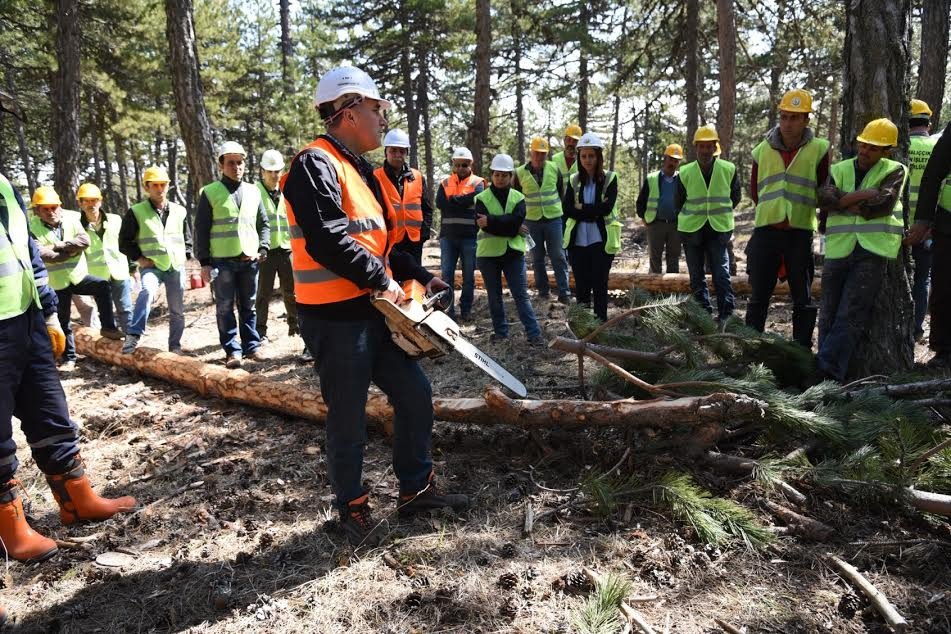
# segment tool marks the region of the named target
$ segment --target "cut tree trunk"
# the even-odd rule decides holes
[[[656,274],[625,272],[612,272],[609,277],[608,286],[609,290],[629,290],[635,288],[646,290],[655,293],[671,294],[675,293],[690,294],[689,274]],[[748,294],[752,291],[747,275],[736,275],[731,278],[734,293],[741,294]],[[778,283],[774,291],[774,297],[789,297],[788,283]],[[812,286],[812,295],[818,298],[821,294],[821,278],[817,276],[814,280]],[[475,284],[477,288],[484,288],[481,272],[477,270],[475,274]],[[454,282],[457,288],[462,286],[462,271],[456,271]],[[527,270],[528,287],[534,287],[534,274],[532,270]],[[713,281],[708,277],[708,285],[713,292]],[[574,286],[574,275],[569,273],[570,283]],[[441,276],[441,271],[431,270],[434,275]],[[553,272],[548,272],[549,278],[553,276]],[[503,285],[508,285],[503,278]]]
[[[758,400],[742,395],[727,393],[667,400],[575,401],[539,401],[510,399],[497,389],[489,389],[483,398],[437,398],[433,400],[435,418],[441,421],[492,426],[506,424],[525,428],[614,426],[662,429],[668,434],[681,434],[690,437],[690,444],[699,448],[709,447],[722,436],[724,424],[763,419],[765,405]],[[85,328],[75,328],[77,351],[104,363],[132,370],[191,389],[202,396],[213,397],[319,422],[326,421],[327,408],[317,387],[290,384],[251,374],[243,370],[230,370],[192,358],[141,346],[132,354],[122,354],[120,342],[102,338]],[[390,434],[392,430],[392,409],[385,395],[370,393],[366,408],[367,420]]]

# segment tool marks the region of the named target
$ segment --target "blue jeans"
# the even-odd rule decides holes
[[[0,321],[0,483],[7,483],[17,470],[16,445],[12,435],[12,416],[18,418],[34,459],[41,470],[49,474],[60,473],[67,468],[73,457],[78,451],[78,430],[69,417],[66,399],[53,358],[51,343],[41,311],[31,306],[26,312],[18,316]]]
[[[455,287],[454,283],[456,263],[461,260],[463,282],[459,304],[462,317],[468,317],[471,311],[473,303],[475,283],[476,253],[476,238],[452,238],[440,237],[442,279],[451,287]],[[455,318],[454,306],[448,312],[449,316]]]
[[[212,259],[212,266],[215,272],[213,282],[216,301],[216,315],[220,342],[227,355],[248,355],[254,353],[261,345],[261,337],[256,328],[255,304],[257,288],[258,264],[256,260],[220,259]],[[237,301],[240,324],[235,320],[235,305]],[[239,328],[241,342],[239,346],[238,339]]]
[[[504,337],[508,336],[508,327],[502,295],[502,275],[504,274],[511,294],[515,302],[518,314],[529,338],[538,337],[541,333],[527,293],[527,276],[524,256],[521,252],[510,249],[503,255],[496,257],[478,257],[478,266],[481,273],[487,294],[494,332],[499,336]]]
[[[546,254],[551,260],[559,297],[566,297],[570,295],[568,273],[568,263],[563,245],[562,217],[546,221],[524,221],[536,246],[530,251],[535,278],[535,286],[540,295],[547,296],[550,292],[550,286],[545,263]]]
[[[915,309],[915,330],[916,334],[923,332],[923,322],[928,310],[928,304],[931,268],[932,268],[932,250],[923,243],[913,246],[912,251],[912,256],[914,263],[914,273],[912,291]]]
[[[128,334],[137,336],[141,336],[145,331],[149,315],[160,285],[165,285],[169,316],[169,328],[168,343],[170,350],[180,346],[185,325],[184,314],[184,272],[173,269],[165,271],[155,268],[145,268],[140,271],[141,288],[136,299]]]
[[[132,301],[131,297],[132,285],[132,280],[130,278],[123,280],[117,280],[113,279],[110,281],[112,298],[115,309],[115,319],[117,327],[124,333],[128,333],[131,324],[132,312]]]
[[[846,258],[826,259],[823,266],[821,303],[819,314],[817,368],[829,376],[841,382],[847,377],[850,361],[863,331],[874,312],[877,297],[884,275],[887,259],[861,248],[857,243],[852,253]]]
[[[691,289],[696,299],[707,311],[713,313],[704,271],[705,256],[710,258],[717,303],[717,315],[722,320],[733,314],[735,301],[730,275],[728,246],[732,235],[732,232],[717,232],[707,223],[700,230],[691,233],[681,232],[681,239],[687,263]]]
[[[67,360],[76,360],[75,344],[70,317],[72,306],[72,295],[78,295],[93,296],[99,312],[102,329],[115,329],[116,325],[113,312],[110,284],[107,280],[88,275],[77,283],[56,291],[58,302],[57,312],[61,327],[66,335],[66,345],[63,357]]]
[[[394,344],[382,316],[366,320],[338,321],[319,319],[302,312],[299,316],[302,336],[306,346],[316,358],[322,397],[327,405],[326,438],[328,476],[339,505],[343,506],[367,493],[362,484],[362,464],[367,435],[365,410],[371,380],[385,393],[394,409],[393,467],[402,493],[415,493],[425,486],[432,471],[431,449],[433,418],[431,385],[419,365]]]

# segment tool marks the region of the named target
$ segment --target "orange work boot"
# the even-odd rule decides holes
[[[25,562],[43,561],[56,554],[58,548],[55,541],[39,534],[32,530],[27,522],[21,501],[14,487],[20,485],[16,480],[8,482],[5,486],[12,487],[0,495],[0,540],[10,558]]]
[[[61,523],[68,526],[81,520],[99,521],[108,519],[121,512],[129,512],[135,509],[137,504],[135,498],[128,496],[112,499],[100,497],[93,490],[84,469],[84,464],[81,458],[77,455],[72,467],[63,474],[45,476],[60,508]]]

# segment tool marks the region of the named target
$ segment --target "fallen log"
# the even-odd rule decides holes
[[[484,398],[437,398],[432,401],[436,420],[466,424],[489,425],[507,424],[524,428],[615,426],[652,428],[686,433],[701,446],[709,446],[722,435],[725,422],[763,419],[765,404],[748,396],[730,393],[718,393],[705,396],[641,401],[514,400],[494,388],[486,391]],[[319,422],[325,422],[327,409],[317,385],[287,384],[241,370],[231,370],[196,359],[141,346],[132,354],[121,354],[121,342],[104,339],[85,328],[76,328],[75,333],[77,351],[105,363],[131,370],[191,389],[202,396],[213,397]],[[366,407],[367,420],[388,433],[392,432],[392,409],[385,395],[370,393]]]
[[[687,294],[691,292],[688,274],[657,274],[615,271],[610,274],[608,284],[609,290],[627,290],[637,288],[656,293],[669,294],[678,293]],[[747,295],[751,293],[751,286],[747,275],[732,275],[731,280],[734,293]],[[789,287],[787,282],[778,282],[772,296],[789,297]],[[812,296],[819,297],[821,293],[821,278],[815,277],[812,286]],[[477,269],[475,273],[475,288],[485,288],[481,275]],[[532,270],[527,270],[528,288],[534,288],[534,274]],[[462,271],[456,271],[454,284],[458,287],[462,284]],[[708,286],[713,290],[712,278],[708,274],[707,279]],[[574,284],[574,276],[569,272],[569,284]],[[441,272],[434,269],[429,272],[441,277]],[[549,278],[554,279],[554,273],[548,272]]]

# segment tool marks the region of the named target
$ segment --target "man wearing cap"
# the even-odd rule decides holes
[[[407,162],[410,146],[410,139],[404,131],[397,129],[389,130],[383,140],[385,160],[383,166],[375,170],[374,174],[385,196],[393,207],[399,225],[405,228],[405,237],[393,248],[411,254],[418,264],[422,264],[422,256],[423,244],[430,238],[433,213],[433,208],[426,194],[426,181],[418,170],[409,166]]]
[[[436,195],[436,207],[441,211],[440,230],[441,272],[444,280],[453,283],[457,261],[461,263],[462,275],[462,286],[459,303],[460,309],[460,321],[469,321],[474,298],[477,237],[478,230],[475,219],[475,197],[485,189],[485,181],[472,173],[473,156],[468,148],[458,146],[452,154],[452,173],[442,181]],[[448,312],[449,316],[455,318],[454,305]]]
[[[122,352],[126,354],[133,353],[146,329],[148,318],[160,286],[164,285],[169,314],[168,345],[169,352],[182,353],[181,340],[184,330],[184,280],[185,264],[192,256],[191,231],[185,207],[168,200],[169,176],[165,168],[151,165],[142,174],[147,197],[131,206],[123,218],[119,236],[119,249],[138,269],[141,287],[134,304],[132,318]]]
[[[214,286],[219,339],[226,356],[225,365],[230,369],[241,367],[242,359],[258,361],[263,359],[259,350],[262,340],[256,328],[255,302],[259,263],[266,260],[270,244],[270,224],[260,189],[243,181],[246,153],[240,144],[228,140],[219,147],[218,160],[222,178],[202,188],[195,214],[195,256],[202,265],[202,279]],[[236,302],[240,321],[235,320]]]
[[[119,250],[119,234],[123,219],[115,214],[107,214],[102,211],[102,194],[98,187],[91,183],[83,183],[78,190],[77,197],[82,213],[82,224],[90,240],[90,247],[85,251],[90,275],[109,281],[119,329],[124,333],[128,333],[131,316],[132,304],[131,294],[132,290],[129,261]]]
[[[579,141],[583,134],[582,128],[576,124],[569,124],[565,130],[563,140],[563,150],[555,154],[551,157],[551,161],[555,164],[563,178],[567,178],[572,174],[578,172],[578,166],[576,160],[576,149]]]
[[[770,301],[778,278],[786,277],[793,301],[792,324],[794,341],[811,350],[818,308],[812,302],[811,289],[814,273],[812,243],[817,224],[817,189],[829,179],[829,141],[816,137],[808,126],[812,105],[812,96],[802,88],[785,92],[779,104],[779,122],[754,149],[750,186],[752,199],[756,205],[754,229],[746,250],[748,274],[752,290],[745,318],[746,325],[764,332]]]
[[[338,67],[325,74],[318,83],[314,102],[327,130],[294,158],[282,185],[290,221],[296,291],[302,334],[317,363],[321,393],[327,405],[326,432],[327,471],[340,516],[340,525],[353,546],[377,544],[387,531],[386,522],[375,522],[362,476],[363,452],[367,437],[365,408],[371,380],[386,394],[394,410],[393,468],[399,483],[398,510],[401,516],[443,507],[461,509],[468,506],[467,496],[441,494],[434,479],[431,452],[433,415],[431,385],[419,365],[393,342],[382,314],[370,302],[374,295],[397,303],[405,296],[398,280],[415,280],[426,285],[427,292],[437,292],[449,286],[426,271],[407,253],[389,249],[404,236],[364,154],[378,147],[389,102],[381,98],[373,80],[359,68]]]
[[[71,370],[77,357],[70,319],[71,301],[73,294],[94,296],[99,312],[102,326],[101,335],[107,338],[117,340],[122,338],[122,333],[115,327],[110,282],[90,274],[85,252],[91,242],[82,225],[81,214],[75,211],[63,209],[58,195],[52,187],[42,186],[35,191],[32,199],[34,212],[29,224],[30,232],[36,240],[49,275],[49,284],[57,294],[60,326],[66,335],[66,345],[62,370]]]
[[[905,192],[906,204],[906,226],[914,226],[921,180],[938,138],[930,136],[932,110],[925,101],[913,99],[910,106],[909,127],[909,142],[908,185]],[[912,246],[911,254],[914,264],[912,295],[914,303],[915,335],[916,342],[922,340],[924,319],[928,309],[929,284],[932,265],[931,240]]]
[[[678,174],[680,179],[674,206],[679,209],[678,228],[686,258],[692,292],[700,304],[709,312],[713,313],[704,272],[705,257],[710,260],[717,299],[717,318],[722,329],[733,312],[735,303],[731,281],[728,248],[734,227],[734,209],[741,201],[741,189],[735,165],[716,156],[719,138],[714,126],[705,125],[698,128],[693,138],[697,159],[683,166]]]
[[[932,281],[929,302],[930,324],[929,346],[935,353],[928,366],[944,368],[951,367],[951,276],[951,186],[951,124],[948,124],[933,148],[920,182],[913,223],[904,242],[909,245],[919,245],[927,240],[932,240]]]
[[[858,147],[857,157],[838,162],[830,167],[831,182],[819,190],[819,204],[828,214],[826,226],[826,252],[822,277],[822,291],[818,329],[817,378],[843,381],[847,375],[851,359],[863,331],[873,314],[888,260],[897,258],[903,235],[903,208],[901,194],[906,178],[906,166],[885,157],[898,142],[898,127],[886,118],[869,122],[857,137]]]
[[[267,337],[269,305],[274,289],[274,279],[278,277],[282,296],[285,307],[289,336],[299,335],[291,260],[290,236],[285,203],[279,187],[279,180],[285,164],[283,156],[279,151],[271,149],[264,152],[260,161],[260,179],[257,183],[261,199],[267,212],[270,232],[270,247],[266,259],[259,264],[259,280],[256,303],[256,329],[263,339]]]
[[[547,141],[539,136],[531,140],[529,161],[515,169],[514,181],[511,188],[524,194],[526,211],[525,222],[534,245],[531,250],[536,289],[539,298],[546,299],[550,293],[550,285],[545,262],[546,253],[551,260],[558,292],[558,302],[568,304],[570,300],[567,257],[562,246],[563,234],[563,221],[562,200],[565,189],[563,175],[553,161],[546,160],[550,149]]]
[[[677,228],[677,218],[679,210],[675,205],[675,194],[679,187],[678,167],[683,157],[683,148],[678,144],[669,144],[665,150],[661,169],[650,174],[646,177],[636,202],[636,212],[646,223],[650,268],[650,273],[655,274],[662,274],[662,261],[665,249],[667,273],[679,273],[679,263],[681,251],[680,237]]]

